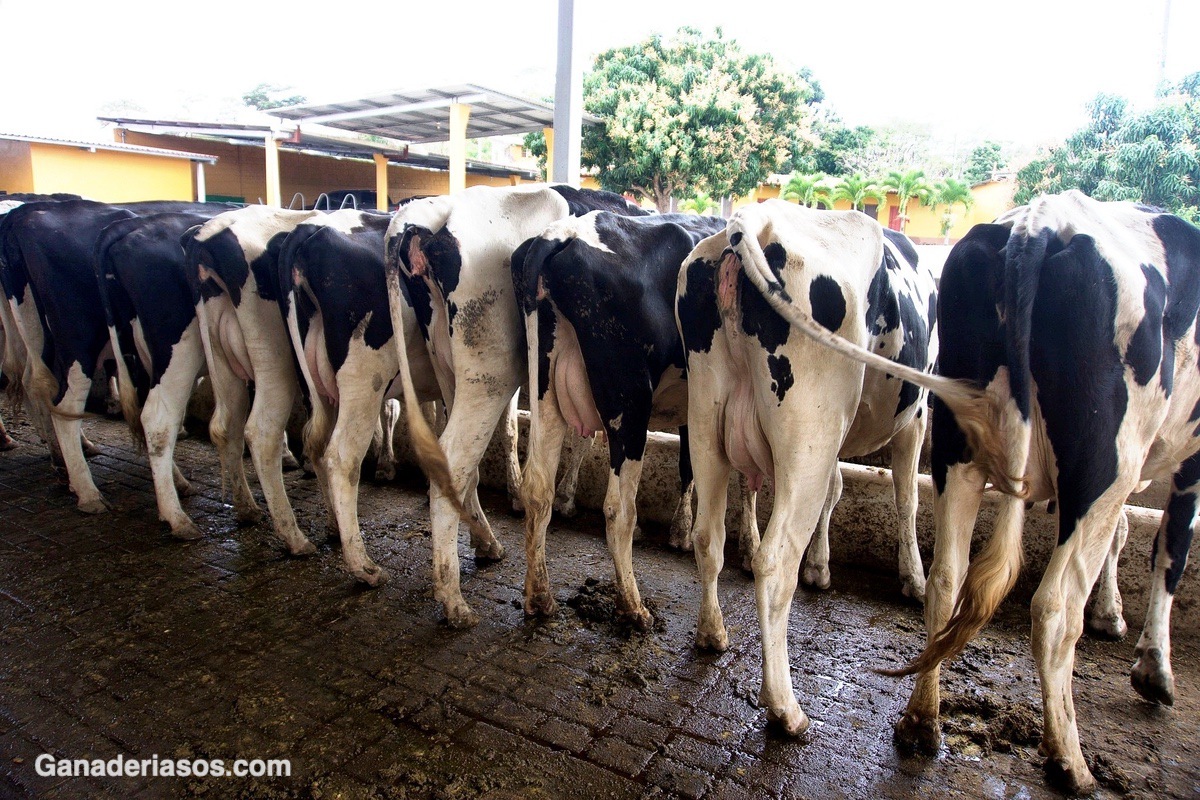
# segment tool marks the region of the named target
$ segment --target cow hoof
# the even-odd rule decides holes
[[[704,631],[697,631],[695,644],[698,649],[712,651],[720,653],[727,651],[729,644],[727,632],[723,627],[716,632]]]
[[[790,706],[780,709],[767,708],[768,723],[779,727],[782,731],[791,736],[800,736],[809,728],[810,724],[809,718],[797,703],[793,702]]]
[[[748,576],[753,576],[754,572],[753,563],[753,555],[748,555],[743,557],[740,566],[741,570]]]
[[[262,519],[263,513],[256,505],[239,508],[235,509],[235,517],[236,521],[239,526],[251,526],[256,524]]]
[[[926,589],[924,579],[919,582],[911,578],[904,578],[901,590],[902,595],[911,599],[923,605],[925,600]]]
[[[1048,782],[1074,796],[1086,796],[1092,794],[1096,788],[1096,781],[1085,765],[1080,764],[1077,769],[1072,767],[1067,758],[1047,758],[1044,767]]]
[[[566,518],[574,518],[578,512],[578,508],[574,498],[568,499],[556,499],[553,507],[555,512]]]
[[[361,569],[351,571],[355,578],[373,588],[378,588],[387,582],[389,576],[386,570],[378,565],[373,563],[368,563]]]
[[[1140,653],[1137,661],[1131,671],[1131,683],[1140,696],[1149,702],[1169,706],[1174,706],[1175,686],[1173,676],[1162,658],[1161,650],[1153,648]]]
[[[641,542],[644,538],[644,533],[639,524],[635,526],[632,533],[632,542]]]
[[[494,540],[489,544],[482,544],[477,546],[475,550],[475,557],[477,561],[488,562],[497,562],[503,559],[505,554],[505,550],[502,544],[498,540]]]
[[[190,482],[186,480],[175,483],[175,487],[177,494],[181,497],[190,497],[194,495],[194,491]]]
[[[447,607],[446,612],[447,623],[451,628],[458,629],[466,629],[476,626],[480,620],[479,616],[464,602],[451,607]]]
[[[525,506],[523,502],[520,498],[513,496],[511,501],[512,513],[518,516],[525,514]]]
[[[294,455],[287,451],[285,451],[282,457],[282,468],[284,472],[293,471],[301,468],[300,462],[296,459]]]
[[[526,616],[537,617],[553,617],[557,612],[557,603],[552,594],[548,592],[540,592],[526,598],[524,609]]]
[[[81,443],[82,448],[85,458],[92,458],[101,455],[102,451],[88,440],[83,440]]]
[[[17,442],[8,436],[4,436],[0,441],[0,452],[12,450],[17,447]]]
[[[941,739],[941,728],[939,719],[935,717],[924,717],[908,711],[894,726],[894,738],[897,744],[908,750],[935,756],[940,747]]]
[[[694,543],[689,531],[676,530],[673,526],[668,541],[668,546],[672,548],[685,552],[691,552],[694,548]]]
[[[315,477],[316,471],[312,461],[306,456],[302,466],[302,470],[305,477],[310,478]]]
[[[395,478],[396,474],[394,465],[390,465],[385,467],[377,467],[375,471],[375,482],[392,482]]]
[[[101,497],[93,499],[86,501],[80,501],[78,504],[78,509],[84,513],[93,515],[107,513],[112,507]]]
[[[1122,615],[1115,613],[1101,616],[1088,617],[1086,623],[1089,634],[1101,639],[1112,641],[1120,641],[1126,636],[1128,629],[1127,625]]]
[[[172,529],[171,534],[173,538],[185,541],[192,541],[204,538],[204,533],[190,520],[176,529]]]
[[[802,581],[804,585],[812,589],[822,590],[828,590],[831,584],[830,575],[828,566],[818,567],[806,564],[803,569],[802,577]]]
[[[633,629],[642,632],[649,632],[653,626],[653,615],[643,606],[639,608],[631,611],[623,611],[619,612],[620,619]]]
[[[317,553],[317,547],[307,538],[301,537],[298,542],[289,543],[289,551],[292,556],[297,557],[301,557],[313,555]]]

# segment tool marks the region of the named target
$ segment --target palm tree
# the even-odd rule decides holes
[[[710,194],[702,190],[697,190],[694,196],[683,201],[679,205],[680,212],[688,212],[700,215],[706,215],[719,209],[719,201],[715,200]]]
[[[843,176],[833,188],[830,198],[835,202],[843,200],[850,202],[852,209],[861,211],[867,200],[872,199],[882,202],[885,196],[880,190],[875,182],[867,178],[861,172],[850,176]]]
[[[949,244],[949,231],[956,221],[953,214],[954,205],[962,204],[965,211],[970,209],[974,204],[974,199],[969,186],[965,183],[952,178],[948,178],[935,185],[929,201],[931,207],[946,206],[942,219],[941,231],[944,238],[944,244]]]
[[[898,196],[900,229],[903,233],[908,220],[907,209],[910,200],[916,199],[927,205],[934,188],[926,179],[922,169],[914,169],[903,173],[896,170],[890,171],[880,184],[883,188],[895,192]]]
[[[782,196],[788,200],[797,199],[800,204],[814,209],[818,202],[829,200],[831,191],[824,182],[826,178],[825,174],[819,172],[810,174],[794,173],[782,191]]]

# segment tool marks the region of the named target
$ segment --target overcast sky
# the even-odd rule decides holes
[[[346,99],[384,91],[466,81],[533,96],[553,94],[557,0],[516,0],[482,3],[443,0],[309,3],[304,0],[245,0],[78,2],[63,0],[0,0],[5,75],[0,82],[0,132],[82,136],[106,104],[128,100],[159,116],[210,110],[261,82],[284,84],[314,101]],[[930,125],[937,136],[1010,140],[1026,144],[1058,140],[1083,123],[1085,103],[1099,91],[1121,94],[1142,105],[1150,101],[1159,75],[1165,0],[1012,0],[984,3],[961,0],[854,1],[752,0],[661,2],[654,0],[577,0],[578,45],[587,56],[687,24],[707,31],[719,26],[748,50],[769,52],[790,68],[809,66],[826,91],[827,102],[850,124],[882,125],[904,120]],[[1173,80],[1200,69],[1200,0],[1172,0],[1166,76]]]

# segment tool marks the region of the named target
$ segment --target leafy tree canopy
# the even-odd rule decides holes
[[[691,28],[681,28],[670,40],[656,35],[640,43],[603,52],[584,79],[585,109],[603,120],[603,125],[586,128],[583,134],[582,160],[585,166],[596,167],[602,188],[619,192],[630,191],[653,200],[661,211],[667,209],[671,195],[704,191],[716,197],[747,194],[782,165],[810,113],[806,104],[815,96],[813,87],[800,76],[780,70],[770,56],[744,53],[738,44],[718,31],[710,38]]]
[[[1200,84],[1200,74],[1187,76],[1176,88],[1159,99],[1155,106],[1143,112],[1132,112],[1123,98],[1100,94],[1089,104],[1090,122],[1044,156],[1031,162],[1018,173],[1015,201],[1023,204],[1038,194],[1059,192],[1074,188],[1101,200],[1131,200],[1166,209],[1194,220],[1200,215],[1200,97],[1194,91]]]
[[[1002,154],[1000,143],[988,140],[974,148],[970,154],[968,166],[962,176],[969,185],[974,185],[991,179],[994,172],[1003,168],[1007,163]]]
[[[246,106],[260,110],[265,110],[306,103],[306,97],[302,95],[283,95],[292,88],[266,83],[260,83],[242,95],[242,101]]]

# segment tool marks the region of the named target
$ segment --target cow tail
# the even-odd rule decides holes
[[[473,536],[484,537],[484,527],[465,507],[453,483],[447,458],[429,424],[421,412],[411,374],[404,331],[403,308],[404,296],[400,284],[400,259],[399,248],[392,248],[390,242],[385,261],[385,269],[390,317],[394,333],[393,338],[397,351],[400,378],[404,399],[404,409],[411,442],[419,465],[431,482],[450,502],[461,519],[471,529]],[[418,237],[397,237],[403,247],[411,241],[419,246]]]
[[[3,295],[0,299],[4,308],[0,308],[0,324],[3,324],[6,333],[3,369],[8,378],[8,383],[5,392],[13,417],[18,418],[24,407],[26,388],[24,381],[25,362],[29,356],[24,359],[18,358],[18,347],[25,349],[25,341],[16,322],[13,306],[8,297],[7,278],[15,262],[20,264],[20,271],[24,272],[22,252],[6,226],[0,226],[0,279],[0,284],[4,284]]]
[[[298,319],[299,313],[295,295],[301,286],[284,284],[280,287],[286,292],[280,296],[280,303],[287,303],[286,323],[299,370],[309,390],[310,401],[314,406],[322,401],[318,394],[315,381],[313,377],[306,357],[305,344],[300,332]],[[323,456],[329,441],[331,430],[317,430],[315,426],[316,414],[310,414],[303,430],[304,455],[314,463]],[[299,259],[291,261],[297,271],[294,279],[296,284],[301,283]],[[314,301],[315,310],[314,319],[323,313],[320,308]],[[310,323],[310,334],[314,331],[314,326]],[[280,274],[284,272],[281,265]],[[327,415],[322,418],[328,420]]]
[[[122,415],[130,431],[133,444],[138,451],[145,452],[147,448],[145,433],[142,423],[138,392],[122,350],[112,311],[112,293],[125,291],[112,269],[112,263],[108,256],[108,250],[125,232],[125,225],[116,223],[105,230],[97,244],[94,256],[94,267],[101,295],[105,304],[109,337],[117,370],[118,392]]]
[[[954,414],[970,445],[976,463],[997,490],[1022,498],[1028,493],[1022,477],[1009,474],[999,404],[991,395],[964,382],[922,372],[878,355],[836,334],[815,321],[809,314],[794,302],[770,267],[758,239],[759,230],[752,229],[745,218],[736,216],[727,225],[728,239],[747,277],[772,308],[794,327],[819,343],[847,357],[931,391],[940,397]]]
[[[197,237],[205,226],[197,225],[187,230],[180,239],[185,253],[184,272],[195,306],[203,350],[208,368],[208,377],[215,405],[221,402],[222,391],[215,379],[216,372],[212,366],[215,362],[210,326],[207,314],[206,303],[201,290],[200,272],[203,244]],[[208,430],[210,440],[219,453],[223,453],[228,441],[228,432],[224,427],[214,424],[219,415],[213,413]],[[234,476],[228,473],[224,458],[220,458],[221,498],[230,497]]]

